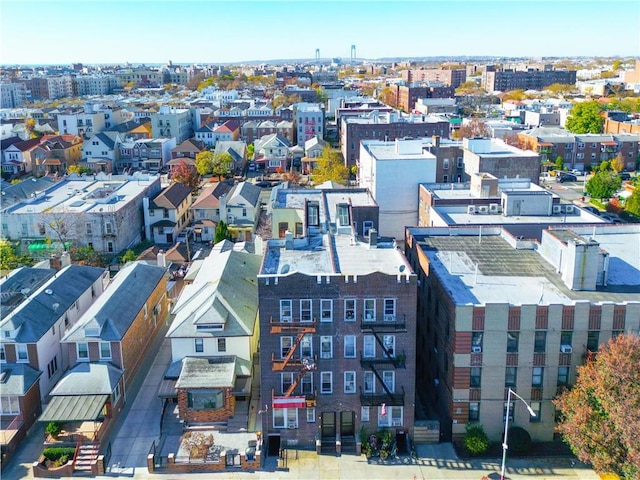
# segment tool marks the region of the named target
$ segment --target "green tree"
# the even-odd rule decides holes
[[[586,185],[586,191],[593,197],[599,199],[609,199],[621,186],[621,178],[614,172],[608,171],[606,172],[598,172],[589,179]]]
[[[218,176],[219,181],[223,175],[225,176],[230,174],[233,168],[233,158],[230,153],[226,152],[220,153],[214,153],[213,159],[212,170],[212,174]]]
[[[601,113],[601,106],[595,101],[584,101],[573,105],[566,122],[566,129],[571,132],[576,134],[593,133],[602,133],[604,123],[604,119]]]
[[[29,266],[33,265],[34,261],[33,259],[27,256],[19,256],[16,254],[16,250],[9,240],[0,239],[0,270],[3,274],[16,268],[23,265],[25,266]]]
[[[464,444],[466,449],[473,455],[479,455],[485,452],[489,446],[489,441],[482,425],[476,424],[467,424],[465,428]]]
[[[625,211],[640,218],[640,186],[636,184],[636,188],[633,191],[630,197],[627,198],[625,205]]]
[[[95,250],[90,245],[85,247],[72,247],[68,250],[72,261],[77,264],[101,267],[107,267],[107,262],[106,257],[101,253]]]
[[[564,161],[563,157],[559,155],[556,159],[554,163],[555,166],[557,170],[563,170],[564,166]]]
[[[346,186],[349,174],[349,169],[344,165],[344,161],[341,154],[338,150],[334,149],[327,145],[324,148],[321,156],[318,160],[315,167],[312,172],[312,176],[314,184],[319,184],[328,181],[333,181]]]
[[[616,473],[630,480],[637,479],[640,472],[640,443],[637,436],[640,431],[640,351],[640,338],[636,335],[619,335],[599,350],[595,359],[578,368],[578,374],[576,382],[572,389],[564,391],[553,403],[561,411],[561,419],[557,427],[566,442],[581,461],[590,463],[598,473]]]
[[[208,150],[207,151],[203,151],[197,154],[195,158],[195,163],[198,174],[203,175],[207,175],[212,173],[213,169],[214,153]]]
[[[125,264],[132,261],[135,261],[137,257],[136,253],[132,250],[129,249],[122,255],[120,259],[122,264]]]
[[[602,161],[598,167],[598,170],[602,172],[606,172],[610,170],[611,165],[609,161],[605,160],[603,161]]]
[[[220,220],[215,229],[214,244],[215,244],[223,240],[230,239],[230,235],[228,231],[228,227],[226,223],[222,220]]]
[[[255,149],[255,145],[252,143],[247,146],[247,158],[250,160],[252,160],[254,156]]]

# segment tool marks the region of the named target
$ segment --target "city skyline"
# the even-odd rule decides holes
[[[1,64],[68,64],[77,62],[91,64],[150,63],[225,63],[287,59],[313,59],[318,48],[322,58],[349,58],[351,45],[356,45],[357,58],[456,56],[537,57],[610,56],[638,56],[640,48],[640,3],[631,0],[550,2],[542,0],[516,2],[479,0],[454,2],[410,1],[301,2],[188,0],[183,2],[138,0],[122,1],[33,1],[1,0]],[[415,28],[404,23],[416,22]]]

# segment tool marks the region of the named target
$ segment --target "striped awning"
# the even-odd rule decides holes
[[[52,396],[50,402],[38,421],[46,422],[89,421],[99,420],[102,415],[102,410],[109,399],[109,395],[104,394],[102,395],[94,395]]]

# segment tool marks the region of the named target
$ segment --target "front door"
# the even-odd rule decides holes
[[[336,418],[335,412],[323,412],[321,418],[321,437],[335,437],[336,433]]]
[[[343,437],[348,436],[355,436],[354,420],[354,416],[355,418],[354,412],[340,412],[340,432]]]

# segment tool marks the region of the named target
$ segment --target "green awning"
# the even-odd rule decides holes
[[[57,250],[62,249],[62,244],[59,242],[55,242],[51,243],[44,241],[35,241],[28,246],[28,251],[49,250]],[[71,242],[65,242],[64,246],[67,250],[72,244]]]
[[[102,411],[104,406],[109,399],[109,395],[85,395],[63,396],[52,396],[50,402],[41,416],[38,420],[44,422],[91,421],[99,420],[102,415]]]

